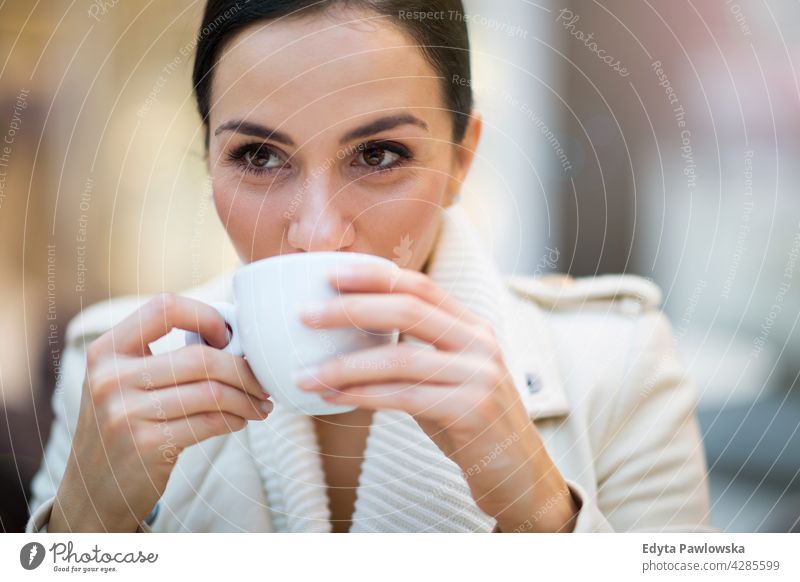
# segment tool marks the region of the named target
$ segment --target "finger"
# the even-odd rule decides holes
[[[163,336],[174,328],[178,328],[196,332],[212,345],[221,348],[228,344],[228,333],[224,318],[210,305],[197,300],[173,294],[165,293],[149,301],[96,340],[96,348],[98,352],[114,352],[142,356],[151,354],[148,344]]]
[[[319,392],[331,389],[345,389],[349,386],[399,381],[425,383],[436,385],[449,385],[470,382],[485,385],[492,385],[498,381],[498,371],[494,360],[473,354],[456,354],[401,344],[375,347],[348,353],[341,358],[332,358],[320,364],[317,369],[309,371],[301,377],[295,378],[299,388],[313,392]]]
[[[469,395],[476,387],[466,385],[453,387],[446,389],[428,384],[409,385],[405,382],[391,382],[386,383],[351,387],[345,390],[321,396],[327,402],[376,410],[383,409],[392,409],[401,410],[415,417],[449,423],[466,415],[475,407],[474,400]]]
[[[239,431],[247,426],[248,420],[226,412],[216,411],[197,414],[186,417],[166,421],[165,423],[153,426],[151,430],[160,430],[165,437],[165,441],[160,447],[173,444],[181,450],[212,437]]]
[[[356,327],[363,330],[389,332],[396,328],[401,332],[429,343],[442,350],[451,351],[484,351],[493,349],[493,342],[486,326],[472,325],[412,295],[404,294],[367,294],[354,293],[340,295],[324,303],[320,309],[313,307],[300,313],[301,322],[313,328],[345,327]]]
[[[172,351],[135,360],[136,365],[120,371],[120,382],[124,385],[130,385],[146,389],[161,388],[205,380],[213,380],[236,387],[253,396],[262,399],[268,398],[267,394],[253,374],[245,359],[203,344],[193,344]]]
[[[329,274],[329,279],[334,288],[344,292],[381,293],[392,293],[416,295],[422,300],[440,308],[465,322],[475,324],[479,322],[480,318],[440,287],[426,274],[413,269],[404,269],[393,263],[391,265],[383,264],[368,264],[334,268]]]
[[[202,381],[137,394],[130,405],[132,414],[150,420],[166,420],[175,419],[205,412],[225,412],[250,420],[263,420],[273,408],[272,401],[259,399],[244,393],[238,388],[215,381]]]

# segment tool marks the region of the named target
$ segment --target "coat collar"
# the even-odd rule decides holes
[[[481,243],[474,228],[460,207],[454,205],[444,212],[441,230],[425,271],[439,286],[494,327],[506,364],[526,408],[534,420],[568,414],[569,406],[558,369],[555,349],[544,314],[536,304],[514,295]],[[351,531],[389,531],[398,523],[396,514],[404,515],[405,527],[429,531],[491,531],[495,521],[483,514],[474,503],[459,468],[438,449],[410,416],[400,411],[380,410],[375,413],[367,443]],[[311,418],[276,406],[267,421],[247,423],[247,432],[255,462],[263,479],[275,531],[330,531],[330,515],[319,447]],[[451,507],[451,517],[443,518],[433,527],[425,521],[413,522],[413,511],[403,511],[403,504],[423,505],[436,501]],[[419,467],[410,483],[407,479],[409,467]],[[230,284],[223,286],[225,297],[232,300]],[[402,341],[420,343],[415,338],[405,337]]]

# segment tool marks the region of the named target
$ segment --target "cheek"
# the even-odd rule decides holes
[[[433,246],[442,211],[440,206],[405,202],[393,212],[385,213],[379,217],[375,217],[358,229],[362,239],[371,241],[370,252],[388,258],[403,268],[419,270],[424,263]]]
[[[444,172],[427,169],[416,169],[389,180],[357,180],[340,186],[336,207],[343,220],[352,221],[355,233],[352,250],[384,256],[407,268],[420,268],[427,257],[437,232],[448,177]],[[292,191],[290,184],[277,185],[256,184],[225,172],[214,172],[212,184],[215,207],[228,236],[242,261],[248,262],[285,252],[284,231],[292,221],[285,216],[291,213],[296,198],[288,193]]]
[[[235,180],[233,182],[224,178],[214,178],[212,182],[214,203],[220,220],[240,258],[245,262],[279,253],[283,227],[281,218],[282,214],[280,209],[270,207],[269,200],[275,200],[279,197],[268,197],[261,193],[252,191],[252,187]]]
[[[448,180],[446,173],[437,169],[416,167],[399,170],[396,176],[368,178],[355,180],[344,188],[344,192],[358,200],[363,200],[366,205],[392,212],[418,212],[430,206],[440,209],[443,202]]]
[[[426,259],[434,243],[440,221],[447,179],[445,174],[426,172],[417,175],[415,179],[403,184],[395,184],[387,188],[382,197],[376,197],[374,192],[364,199],[372,205],[368,208],[364,208],[355,222],[357,237],[371,252],[392,260],[404,268],[419,269]]]
[[[252,216],[251,207],[255,202],[255,198],[245,193],[243,188],[228,179],[215,177],[212,182],[214,201],[219,217],[232,239],[238,230],[238,225],[247,220],[248,216]]]

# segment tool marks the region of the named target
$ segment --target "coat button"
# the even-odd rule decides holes
[[[541,387],[541,384],[537,376],[530,373],[526,373],[526,383],[530,394],[534,394],[540,391]]]

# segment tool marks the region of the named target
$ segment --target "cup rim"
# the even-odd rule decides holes
[[[263,258],[240,266],[235,274],[237,276],[264,267],[267,262],[271,266],[296,260],[301,256],[308,256],[321,259],[334,257],[339,258],[350,256],[357,256],[361,258],[367,258],[382,262],[392,263],[392,261],[381,256],[367,253],[348,251],[311,251],[313,252],[293,253],[287,253]]]

